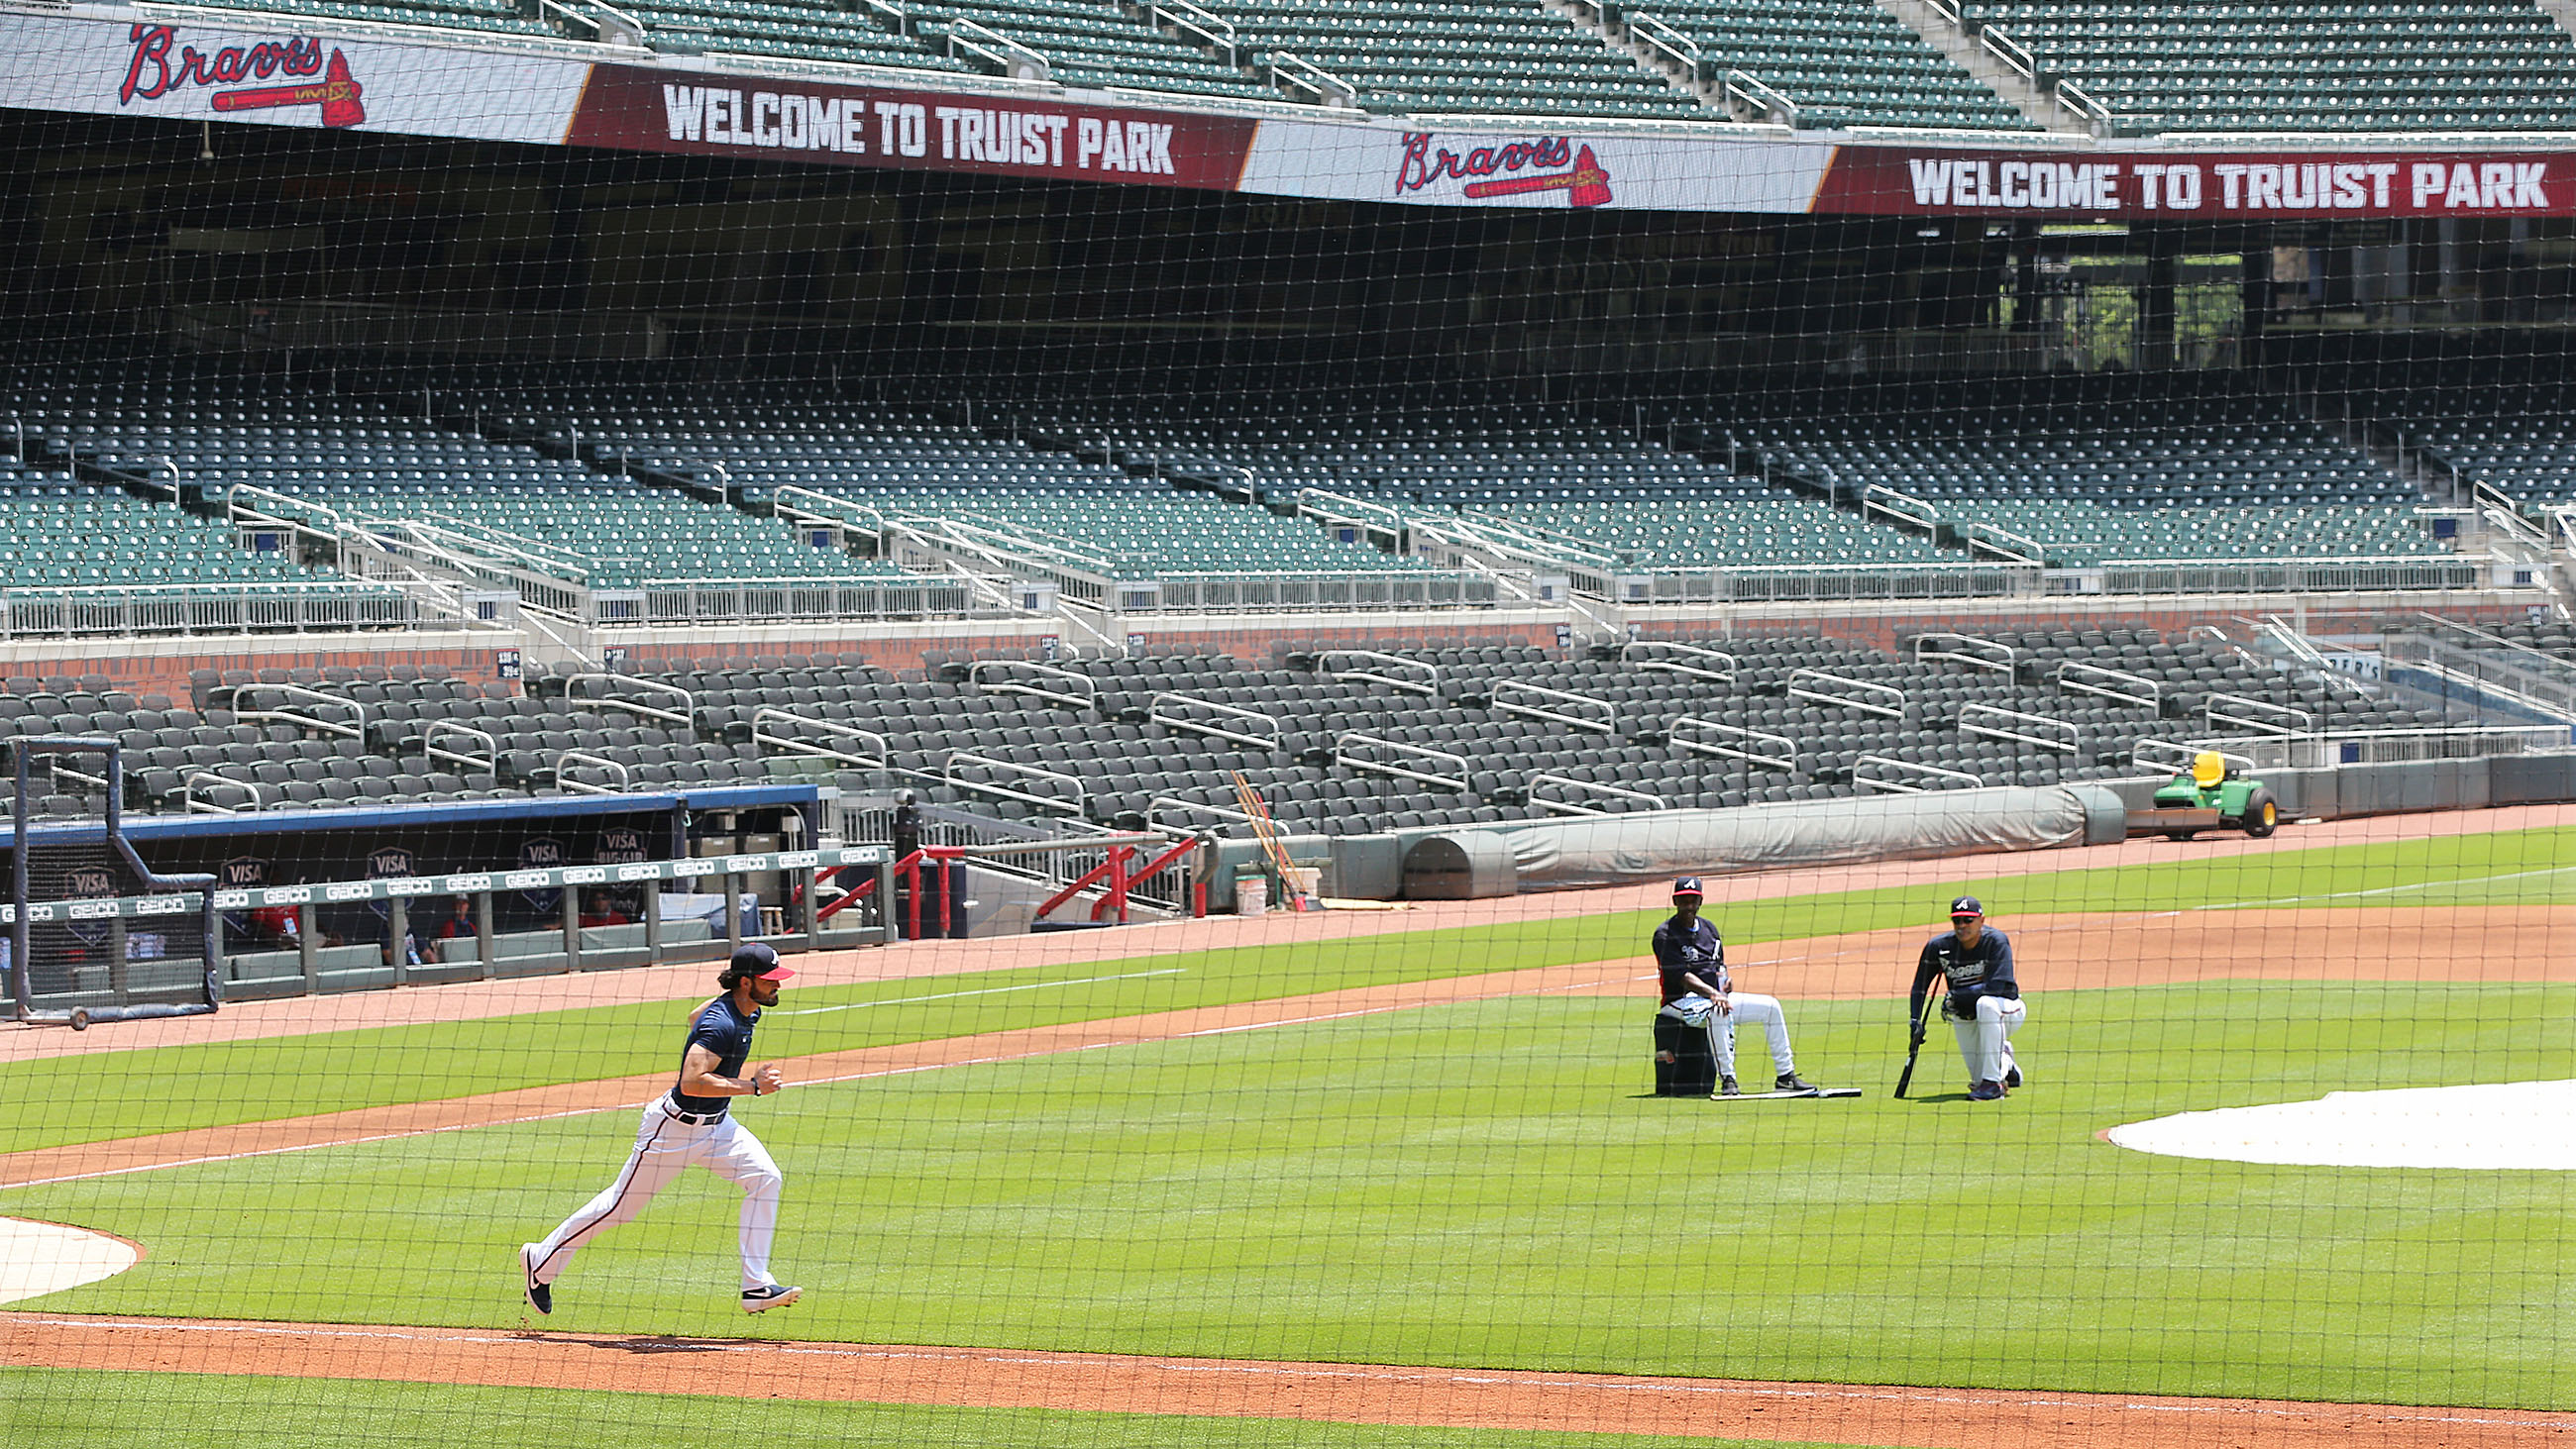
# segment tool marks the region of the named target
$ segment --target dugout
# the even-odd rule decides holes
[[[776,784],[686,791],[167,817],[127,816],[122,832],[139,857],[157,873],[212,875],[219,890],[246,890],[492,872],[495,888],[466,897],[336,900],[223,911],[223,980],[230,996],[282,995],[495,975],[531,974],[723,956],[735,940],[766,936],[801,947],[814,935],[795,914],[803,883],[771,870],[686,883],[600,881],[571,887],[508,888],[508,872],[622,866],[812,845],[822,797],[812,784]],[[75,966],[37,983],[40,996],[80,998],[96,987]]]

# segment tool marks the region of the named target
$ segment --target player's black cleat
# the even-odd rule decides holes
[[[757,1314],[772,1308],[786,1306],[797,1301],[801,1295],[802,1287],[771,1284],[758,1289],[744,1291],[741,1295],[741,1306],[746,1313]]]
[[[2022,1076],[2016,1065],[2008,1069],[2003,1081],[2003,1085],[2007,1090],[2018,1089],[2023,1085]]]
[[[1811,1084],[1799,1077],[1795,1071],[1779,1073],[1775,1080],[1775,1090],[1805,1092],[1818,1090]]]
[[[526,1302],[541,1314],[550,1314],[552,1309],[550,1285],[540,1282],[535,1275],[537,1243],[522,1244],[520,1251]]]
[[[1730,1075],[1721,1077],[1718,1095],[1729,1097],[1741,1095],[1741,1090],[1736,1078]]]

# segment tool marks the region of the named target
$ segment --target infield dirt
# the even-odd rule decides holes
[[[0,1312],[0,1361],[17,1366],[271,1375],[682,1394],[705,1391],[704,1356],[726,1356],[725,1393],[812,1399],[1552,1431],[1737,1437],[1931,1449],[2319,1449],[2365,1444],[2404,1449],[2492,1449],[2576,1440],[2576,1415],[2545,1413],[1243,1361],[1166,1359],[976,1348],[624,1338],[379,1326],[252,1324]],[[2035,993],[2221,979],[2503,982],[2576,980],[2576,907],[2394,908],[2053,916],[2011,923],[2026,987]],[[1553,993],[1650,996],[1651,971],[1632,957],[822,1054],[786,1062],[791,1081],[848,1079],[1491,998]],[[627,1106],[668,1084],[657,1074],[0,1156],[0,1185],[23,1184]],[[1205,922],[1010,943],[1014,963],[1031,965],[1659,907],[1660,886],[1372,913]],[[0,1058],[30,1058],[528,1011],[525,982],[277,1003],[84,1040],[61,1032],[0,1032]],[[1857,1000],[1900,996],[1927,926],[1751,945],[1733,952],[1742,985],[1791,999]],[[1991,875],[2247,853],[2263,844],[2225,838],[2178,847],[2162,841],[2022,857],[1901,863],[1711,881],[1719,903]],[[998,946],[990,942],[932,943],[800,961],[810,981],[845,982],[992,968]],[[2332,844],[2570,823],[2576,811],[2552,808],[2343,823],[2296,832],[2298,845]],[[699,987],[706,968],[684,967],[568,979],[549,1007],[673,999]]]

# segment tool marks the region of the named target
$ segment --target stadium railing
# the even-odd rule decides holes
[[[751,623],[780,621],[967,617],[977,613],[970,588],[950,578],[904,578],[874,579],[747,579],[645,580],[639,589],[591,591],[586,621],[598,626]]]
[[[2187,768],[2190,756],[2204,750],[2221,752],[2232,762],[2252,771],[2309,769],[2444,760],[2462,760],[2566,752],[2571,744],[2571,726],[2563,725],[2486,725],[2380,730],[2325,730],[2289,735],[2209,736],[2177,741],[2140,740],[2133,756],[2146,772],[2161,777],[2172,769]]]
[[[155,634],[227,634],[268,631],[328,631],[367,628],[410,628],[423,621],[415,600],[404,593],[348,583],[121,585],[101,589],[0,589],[0,638]]]
[[[2043,571],[2037,564],[1959,563],[1756,565],[1620,574],[1612,580],[1591,580],[1595,592],[1607,584],[1617,602],[1640,605],[1767,601],[1823,601],[1853,599],[1911,599],[2034,595],[2040,593]],[[1574,586],[1584,588],[1587,580],[1577,577]]]
[[[2188,594],[2469,590],[2485,585],[2486,562],[2456,554],[2405,557],[2371,556],[2293,560],[2112,559],[2095,568],[2051,571],[2048,588],[2051,593]]]

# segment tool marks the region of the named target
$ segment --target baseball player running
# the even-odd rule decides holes
[[[1704,894],[1698,877],[1676,879],[1672,892],[1674,914],[1656,928],[1651,941],[1661,975],[1662,1014],[1706,1029],[1719,1075],[1719,1096],[1742,1095],[1735,1074],[1734,1026],[1741,1021],[1761,1026],[1768,1037],[1776,1069],[1775,1091],[1814,1091],[1796,1072],[1785,1014],[1779,1001],[1769,996],[1733,991],[1723,957],[1723,943],[1716,929],[1699,916]]]
[[[741,1308],[751,1314],[791,1304],[801,1296],[802,1288],[777,1284],[767,1269],[784,1178],[758,1139],[730,1116],[731,1098],[775,1094],[784,1082],[775,1063],[744,1072],[760,1010],[777,1004],[781,982],[795,975],[766,944],[748,943],[737,950],[717,980],[725,993],[708,1002],[693,1019],[674,1088],[643,1106],[632,1154],[614,1182],[542,1240],[519,1249],[527,1302],[541,1314],[552,1311],[551,1288],[580,1248],[607,1229],[635,1218],[658,1192],[693,1164],[701,1164],[744,1190],[739,1236],[742,1271]]]
[[[1922,949],[1911,990],[1909,1022],[1921,1022],[1926,993],[1936,976],[1947,979],[1943,1013],[1951,1022],[1971,1083],[1969,1098],[1978,1101],[1997,1100],[2023,1083],[2010,1038],[2027,1017],[2016,980],[2012,949],[2004,933],[1985,925],[1981,903],[1974,896],[1960,896],[1951,903],[1952,931],[1933,937]],[[1921,1044],[1921,1027],[1915,1028],[1914,1044]]]

